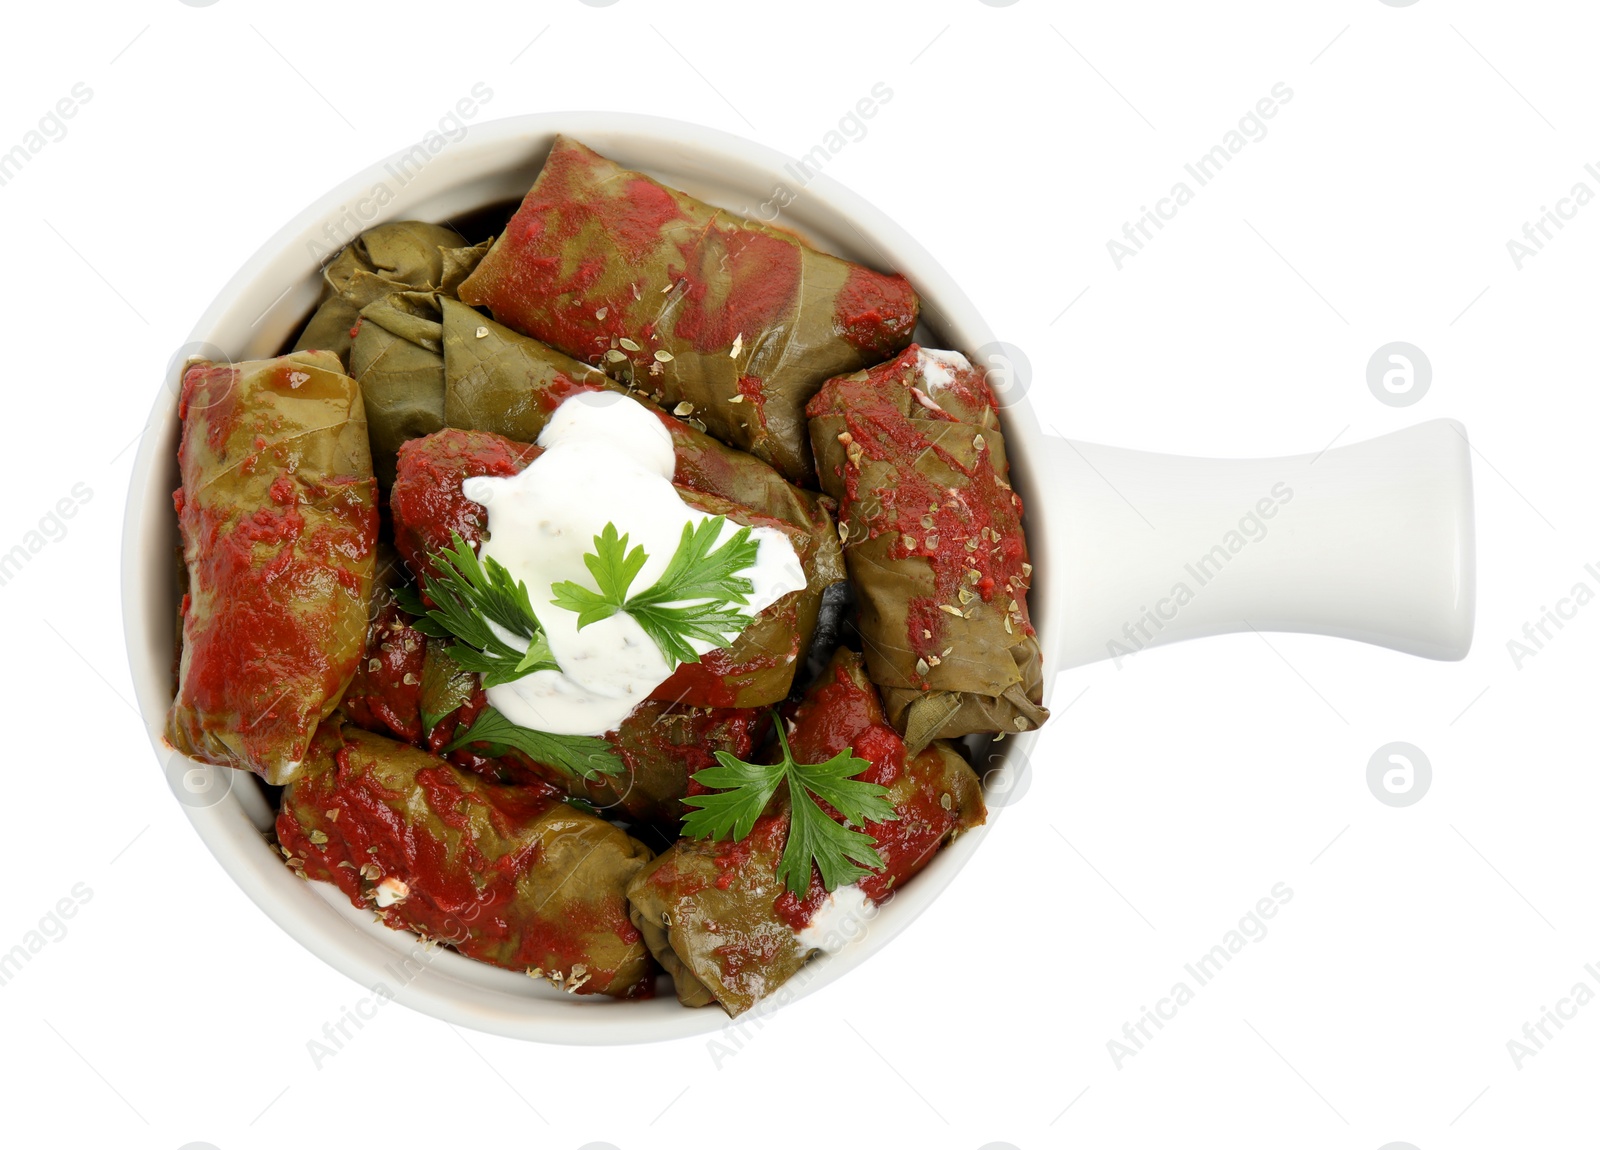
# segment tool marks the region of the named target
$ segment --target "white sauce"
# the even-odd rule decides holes
[[[797,941],[802,951],[821,950],[831,954],[836,953],[863,934],[867,925],[877,912],[876,904],[872,904],[858,885],[841,886],[830,893],[814,913],[808,925],[797,933]]]
[[[930,395],[936,395],[941,388],[947,387],[955,381],[951,370],[971,370],[971,364],[962,353],[951,351],[933,350],[918,347],[918,364],[920,372],[927,383]]]
[[[609,522],[628,537],[628,549],[642,545],[648,558],[630,587],[634,593],[649,588],[663,572],[678,546],[684,525],[711,517],[685,503],[671,483],[676,462],[670,436],[658,418],[633,399],[613,392],[586,392],[569,397],[555,412],[537,440],[545,452],[516,477],[472,477],[463,482],[463,494],[488,508],[489,532],[479,554],[493,558],[526,585],[559,670],[538,671],[487,691],[488,702],[514,724],[555,734],[598,735],[613,730],[671,674],[664,656],[649,635],[625,612],[577,630],[577,614],[552,604],[552,585],[570,580],[592,589],[596,585],[582,558]],[[750,602],[739,610],[753,617],[787,594],[803,589],[807,581],[795,550],[781,531],[757,526],[750,531],[758,546],[756,564],[740,573],[754,584]],[[740,527],[729,520],[719,539],[730,538]],[[692,641],[697,654],[713,649],[712,643]]]
[[[392,875],[381,880],[376,886],[374,894],[376,905],[382,909],[403,901],[410,895],[408,884]]]

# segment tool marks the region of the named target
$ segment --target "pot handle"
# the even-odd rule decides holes
[[[1063,620],[1060,668],[1133,654],[1152,646],[1216,634],[1254,630],[1316,633],[1354,639],[1433,659],[1463,659],[1472,641],[1475,596],[1474,523],[1469,443],[1459,422],[1442,419],[1313,455],[1247,460],[1196,458],[1147,453],[1056,438],[1047,439],[1051,483],[1046,499],[1055,597]]]

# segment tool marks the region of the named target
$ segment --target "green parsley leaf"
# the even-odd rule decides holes
[[[559,769],[590,782],[598,781],[603,777],[623,774],[627,767],[610,742],[598,737],[554,734],[533,730],[516,725],[492,707],[486,707],[470,729],[443,748],[444,754],[478,742],[495,747],[511,747],[522,751],[539,763]]]
[[[630,599],[627,609],[700,598],[718,599],[743,605],[754,590],[751,582],[737,573],[754,565],[759,545],[750,538],[750,527],[741,527],[723,546],[715,546],[725,522],[723,516],[712,516],[693,524],[685,522],[678,547],[661,577],[650,589]]]
[[[734,608],[747,604],[754,588],[750,580],[737,574],[755,564],[759,545],[744,526],[720,546],[716,546],[726,518],[712,515],[696,524],[685,523],[678,547],[658,580],[650,588],[631,596],[628,591],[647,559],[642,546],[628,547],[629,537],[610,523],[594,538],[595,550],[583,558],[597,586],[594,590],[568,580],[554,586],[553,604],[579,614],[579,629],[623,611],[630,615],[660,648],[670,668],[701,658],[689,643],[694,639],[724,648],[749,625],[751,615]]]
[[[418,616],[417,629],[430,636],[457,640],[449,651],[462,669],[482,674],[484,687],[502,685],[537,670],[559,669],[530,601],[527,587],[490,556],[481,559],[459,534],[452,532],[452,546],[434,554],[439,575],[424,577],[423,590],[434,605],[426,608],[421,596],[406,588],[399,595],[403,609]],[[512,635],[517,642],[509,641],[501,631]]]
[[[716,751],[715,755],[722,766],[705,768],[695,773],[695,781],[706,787],[720,788],[717,793],[689,796],[683,799],[685,804],[699,808],[684,818],[684,833],[690,837],[740,841],[748,835],[785,775],[784,763],[766,765],[745,763],[726,751]]]
[[[842,825],[827,816],[803,788],[791,791],[791,816],[788,839],[775,876],[800,898],[809,891],[814,863],[822,878],[824,888],[830,891],[881,870],[887,865],[875,849],[876,840],[868,834]]]
[[[685,837],[740,841],[747,837],[781,783],[786,783],[791,804],[788,839],[775,874],[796,896],[804,897],[809,890],[814,864],[828,892],[884,869],[886,864],[876,850],[876,839],[858,828],[869,822],[895,821],[900,817],[886,797],[889,788],[856,778],[872,765],[846,749],[821,764],[799,764],[794,760],[780,718],[776,719],[782,762],[771,765],[745,763],[726,751],[715,752],[721,766],[702,769],[692,776],[698,784],[719,789],[714,793],[684,797],[684,805],[697,808],[684,817]],[[834,821],[818,804],[819,799],[835,809],[846,822]]]
[[[599,589],[598,593],[572,581],[565,581],[552,587],[556,597],[552,603],[579,614],[578,629],[610,617],[623,608],[629,587],[648,557],[642,546],[635,546],[630,553],[628,547],[629,535],[619,535],[614,523],[607,523],[601,534],[594,537],[595,551],[584,555],[584,561]]]

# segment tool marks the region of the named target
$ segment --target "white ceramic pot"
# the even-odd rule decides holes
[[[250,898],[297,940],[363,986],[449,1022],[514,1037],[561,1043],[636,1043],[711,1032],[727,1021],[718,1009],[685,1010],[670,994],[641,1003],[569,996],[524,976],[419,946],[412,936],[380,927],[330,886],[296,879],[267,838],[274,814],[252,776],[189,761],[161,736],[169,704],[177,588],[174,566],[178,376],[188,353],[239,360],[274,355],[303,320],[319,294],[319,261],[370,225],[396,219],[446,220],[526,193],[556,132],[570,133],[604,154],[715,203],[752,213],[782,203],[781,221],[830,251],[908,276],[924,301],[925,343],[970,351],[991,346],[994,337],[959,286],[890,218],[824,175],[802,181],[783,154],[717,131],[649,116],[566,112],[482,123],[419,168],[382,161],[319,199],[263,246],[217,296],[159,389],[133,471],[122,544],[125,633],[139,705],[169,783],[205,844]],[[1056,670],[1158,642],[1241,629],[1307,630],[1358,638],[1436,657],[1461,657],[1470,641],[1473,597],[1471,487],[1465,441],[1456,425],[1442,421],[1313,457],[1236,463],[1146,455],[1046,438],[1020,395],[1003,413],[1014,482],[1029,507],[1028,533],[1038,575],[1029,603],[1045,649],[1047,691]],[[941,892],[999,821],[997,807],[988,826],[959,838],[877,913],[861,937],[837,955],[815,960],[790,986],[803,994],[824,986],[880,951]],[[990,789],[1010,786],[1037,736],[1005,739],[985,773]],[[1197,586],[1181,604],[1173,589],[1186,578]]]

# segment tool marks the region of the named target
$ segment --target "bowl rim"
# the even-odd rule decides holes
[[[166,371],[134,460],[125,507],[121,551],[123,630],[139,710],[169,785],[182,801],[177,779],[198,772],[222,794],[205,805],[182,802],[190,823],[213,856],[257,907],[303,946],[380,998],[391,999],[443,1021],[513,1038],[569,1045],[621,1045],[694,1037],[741,1025],[718,1009],[684,1009],[670,994],[645,1002],[568,996],[440,948],[419,950],[415,936],[372,924],[332,886],[296,879],[264,834],[272,813],[252,777],[186,759],[164,739],[164,725],[171,699],[173,555],[164,545],[177,537],[170,504],[176,470],[177,373],[189,348],[216,347],[235,360],[268,354],[302,318],[318,282],[317,252],[336,222],[350,220],[349,205],[388,180],[401,153],[390,153],[319,196],[260,246],[217,294]],[[739,136],[696,124],[636,113],[574,111],[519,115],[472,124],[332,250],[380,222],[426,216],[426,203],[522,170],[506,157],[542,159],[556,133],[571,134],[620,162],[649,171],[698,170],[709,180],[766,178],[784,189],[796,174],[792,157]],[[888,216],[823,171],[806,178],[783,220],[837,251],[905,275],[938,318],[938,336],[968,354],[995,339],[964,292],[933,256]],[[761,1016],[823,988],[878,953],[936,899],[998,822],[1003,805],[993,805],[988,823],[957,838],[876,912],[863,935],[837,954],[818,957],[751,1013]],[[1015,486],[1032,507],[1045,486],[1044,436],[1024,395],[1005,407],[1005,431]],[[1045,699],[1056,671],[1049,623],[1059,612],[1048,557],[1052,534],[1043,515],[1026,517],[1031,554],[1047,577],[1036,580],[1029,600],[1044,650]],[[1038,731],[1006,738],[983,777],[1020,786]],[[273,300],[248,326],[245,321],[265,297]],[[667,163],[640,161],[640,156],[669,158]]]

